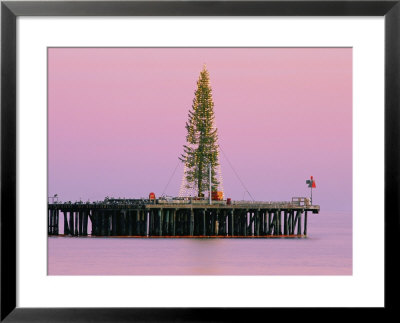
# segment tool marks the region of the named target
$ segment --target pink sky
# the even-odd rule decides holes
[[[323,210],[352,210],[352,48],[51,48],[48,55],[49,73],[48,127],[49,161],[49,196],[57,193],[62,201],[89,200],[102,200],[106,196],[133,198],[147,197],[149,192],[162,193],[178,162],[186,136],[185,123],[191,106],[198,77],[204,62],[209,70],[215,106],[215,112],[221,147],[255,200],[290,200],[292,196],[309,196],[309,190],[304,182],[313,174],[317,187],[313,192],[314,204],[319,204]],[[250,199],[222,154],[220,158],[226,196],[235,199]],[[174,196],[178,194],[183,168],[179,166],[165,193]]]

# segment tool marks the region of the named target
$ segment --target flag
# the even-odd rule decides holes
[[[307,183],[308,187],[312,188],[316,188],[316,184],[314,178],[313,180],[313,175],[312,177],[311,175],[310,180],[306,180],[306,185]]]

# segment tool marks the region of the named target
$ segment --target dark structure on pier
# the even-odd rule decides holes
[[[304,204],[302,199],[296,199],[291,202],[235,202],[229,205],[224,201],[215,201],[210,205],[205,201],[161,200],[119,200],[113,199],[98,203],[54,203],[48,205],[48,235],[59,235],[59,221],[63,214],[64,228],[63,235],[78,236],[110,236],[151,237],[280,237],[290,236],[297,237],[307,235],[307,213],[319,214],[320,206]],[[91,232],[88,232],[89,220],[91,224]]]

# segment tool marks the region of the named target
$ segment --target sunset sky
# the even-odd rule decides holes
[[[158,197],[163,192],[174,170],[179,165],[165,193],[173,197],[178,194],[184,166],[177,160],[183,150],[186,132],[185,125],[200,71],[205,63],[209,72],[215,107],[216,124],[223,153],[220,157],[225,195],[236,200],[251,199],[225,158],[225,154],[253,198],[260,201],[288,201],[294,196],[309,196],[310,191],[305,182],[313,174],[317,187],[313,192],[313,203],[321,206],[321,211],[352,211],[352,48],[49,48],[48,53],[48,173],[49,195],[58,194],[61,201],[90,200],[102,200],[107,196],[131,198],[147,197],[153,191]]]

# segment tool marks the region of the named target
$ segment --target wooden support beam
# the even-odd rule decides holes
[[[244,224],[245,228],[244,232],[245,236],[248,236],[249,234],[249,214],[247,209],[244,213]]]
[[[169,209],[169,235],[170,237],[173,233],[174,218],[173,217],[173,209]]]
[[[297,235],[300,236],[301,234],[301,218],[302,212],[303,211],[299,210],[297,212]]]
[[[96,232],[96,236],[100,236],[104,235],[104,227],[103,222],[104,218],[103,215],[103,211],[99,209],[96,210],[97,223]]]
[[[59,211],[57,208],[55,211],[55,235],[58,235],[59,233]]]
[[[260,236],[260,210],[256,210],[255,217],[255,234],[256,236]]]
[[[284,210],[284,235],[287,235],[288,233],[288,223],[287,210]]]
[[[188,210],[186,209],[182,209],[180,212],[181,216],[180,219],[181,223],[180,223],[182,235],[184,235],[184,236],[188,234],[187,226],[188,218]]]
[[[243,217],[241,210],[238,210],[237,219],[237,228],[238,230],[237,235],[239,236],[243,235],[242,224],[242,215]]]
[[[98,217],[99,217],[98,224],[99,225],[97,229],[97,235],[102,236],[106,235],[105,234],[105,218],[104,211],[100,209],[98,211],[97,209]]]
[[[159,209],[158,212],[158,235],[161,236],[163,235],[163,209]]]
[[[55,210],[53,209],[52,208],[50,215],[50,231],[51,235],[54,235],[54,226],[55,218],[54,214]]]
[[[221,223],[220,227],[221,235],[226,236],[227,234],[227,213],[225,209],[221,210]]]
[[[93,218],[94,212],[96,210],[92,209],[88,209],[88,222],[89,220],[92,224],[92,226],[93,228],[93,224],[94,220]]]
[[[190,210],[190,236],[193,236],[194,234],[194,211],[192,207]]]
[[[102,209],[102,210],[99,211],[101,214],[100,226],[101,226],[99,231],[101,236],[105,236],[107,235],[106,220],[107,216],[106,215],[106,211]]]
[[[59,210],[57,209],[55,210],[54,211],[54,217],[55,215],[54,224],[54,235],[58,235],[58,231],[59,215]]]
[[[80,237],[83,233],[83,212],[81,209],[78,213],[78,234]]]
[[[145,225],[146,229],[145,232],[145,236],[149,236],[151,235],[149,225],[150,227],[150,222],[151,218],[155,218],[153,217],[151,217],[150,211],[146,211],[145,214],[146,212]]]
[[[205,236],[206,236],[206,209],[203,209],[202,212],[202,235]]]
[[[95,219],[96,224],[95,233],[96,236],[101,236],[102,234],[102,227],[103,229],[102,222],[102,211],[98,209],[95,210],[95,215],[96,221]]]
[[[104,234],[104,231],[101,230],[104,230],[102,223],[103,219],[102,215],[102,211],[98,209],[96,211],[96,229],[95,234],[96,236],[100,236]]]
[[[160,214],[159,210],[154,210],[154,212],[150,215],[154,217],[154,231],[153,235],[159,235],[160,233],[161,216],[161,212]]]
[[[176,215],[177,211],[175,208],[173,211],[173,224],[172,231],[174,237],[176,234]]]
[[[165,209],[165,216],[164,227],[163,232],[164,230],[164,235],[168,236],[169,234],[170,236],[169,225],[170,220],[169,216],[169,212],[170,213],[168,209]]]
[[[231,209],[230,212],[230,236],[234,236],[235,235],[234,228],[234,209]]]
[[[186,215],[186,235],[190,235],[191,231],[191,211],[189,210],[187,210]]]
[[[53,235],[53,209],[49,209],[48,212],[49,216],[48,214],[48,233],[49,235]]]
[[[117,236],[117,210],[113,210],[115,211],[112,211],[112,236]]]
[[[57,210],[53,209],[52,218],[52,235],[56,235],[56,224],[57,226],[56,214]]]
[[[56,229],[55,231],[56,225],[56,210],[53,210],[52,215],[52,235],[55,235],[56,233]]]
[[[307,233],[307,211],[305,211],[304,218],[304,231],[303,233],[306,237]]]
[[[188,220],[190,212],[189,214],[188,210],[184,210],[182,211],[183,215],[183,235],[188,235]]]
[[[246,236],[251,236],[251,212],[250,212],[247,210],[246,209],[245,216],[245,220],[246,232]]]
[[[106,234],[108,236],[110,236],[112,233],[111,228],[112,230],[112,211],[107,211],[105,212],[106,218],[105,216]]]
[[[105,234],[105,228],[104,221],[105,223],[104,216],[104,211],[102,210],[97,210],[96,213],[97,213],[98,221],[97,220],[98,227],[96,229],[96,235],[100,236],[104,236]]]
[[[47,218],[48,222],[47,220],[48,228],[48,235],[51,235],[51,212],[52,212],[50,208],[48,208],[48,220]]]
[[[229,234],[229,220],[230,212],[227,208],[227,210],[225,210],[225,235],[228,236]]]
[[[222,213],[222,230],[221,234],[225,236],[227,236],[227,221],[228,223],[227,219],[228,215],[227,210],[223,210],[221,211]]]
[[[154,223],[154,217],[150,216],[152,215],[152,211],[150,210],[145,210],[144,213],[144,218],[143,223],[144,227],[143,232],[144,232],[144,236],[151,236],[152,234],[152,230],[153,230],[152,226]]]
[[[69,233],[67,234],[71,235],[74,235],[74,211],[71,211],[70,209],[69,214]]]
[[[179,217],[177,225],[178,225],[178,235],[184,235],[184,224],[185,210],[179,210]]]
[[[194,211],[194,231],[193,235],[195,236],[199,236],[200,234],[200,216],[199,212],[196,212],[196,210],[192,210]]]
[[[137,209],[136,208],[135,213],[136,218],[135,225],[134,235],[140,236],[141,235],[140,228],[140,211],[141,210]]]
[[[294,216],[295,217],[294,211],[292,209],[290,216],[290,235],[294,235],[295,220]]]
[[[209,212],[209,235],[214,235],[215,229],[215,214],[213,209],[210,209]]]
[[[255,236],[256,234],[256,210],[253,210],[251,214],[252,226],[251,225],[252,229],[252,235]]]
[[[235,222],[236,220],[235,227],[235,235],[239,236],[242,235],[241,226],[241,216],[242,218],[241,210],[237,210],[235,213]]]
[[[105,217],[104,210],[100,209],[99,211],[98,209],[99,217],[99,224],[98,233],[100,236],[104,236],[106,232],[105,225]]]
[[[250,226],[250,216],[251,218],[250,214],[248,210],[246,210],[245,215],[245,220],[246,232],[245,230],[246,236],[250,236],[251,235]]]
[[[105,211],[104,214],[104,224],[105,234],[107,237],[111,235],[112,217],[112,211]]]
[[[214,230],[214,235],[217,236],[218,236],[219,232],[219,212],[218,208],[215,212],[214,221],[215,221]]]
[[[224,223],[225,225],[224,218],[224,210],[219,210],[218,219],[218,235],[223,236],[224,234]]]
[[[214,225],[212,209],[209,209],[207,213],[207,235],[213,235],[214,229]]]
[[[180,224],[179,226],[180,218],[180,213],[179,209],[176,209],[175,212],[175,221],[174,232],[175,234],[173,235],[179,236],[180,234]]]
[[[133,234],[133,224],[134,222],[132,210],[128,209],[130,210],[126,210],[127,222],[127,234],[128,236],[132,236]]]
[[[102,210],[103,215],[102,218],[102,224],[103,236],[109,236],[110,234],[110,227],[109,222],[110,224],[109,216],[109,212],[105,210]]]
[[[155,233],[155,223],[154,210],[150,209],[145,211],[146,219],[146,227],[148,224],[148,234],[149,236],[153,236]],[[145,235],[147,235],[147,230],[146,233]]]
[[[144,210],[139,210],[139,222],[137,235],[142,236],[143,236],[145,231],[144,226]]]
[[[94,232],[96,224],[95,221],[95,214],[96,210],[95,209],[91,209],[89,210],[88,211],[88,224],[90,220],[91,226],[91,231],[89,234],[89,227],[88,230],[88,235],[94,236]]]
[[[178,236],[180,236],[184,235],[184,210],[179,210],[178,213],[178,217],[177,230]]]
[[[126,210],[121,210],[118,212],[119,216],[119,227],[118,234],[119,236],[123,236],[127,235],[127,227],[126,214]]]
[[[92,215],[91,219],[92,227],[91,235],[94,236],[98,235],[98,225],[98,211],[94,209],[92,211]]]
[[[145,215],[144,210],[139,210],[139,228],[138,235],[143,236],[145,235],[145,223],[144,225],[145,219]]]
[[[247,236],[247,220],[248,212],[246,209],[246,211],[242,213],[242,227],[243,233],[241,233],[245,236]]]
[[[188,211],[185,209],[183,209],[180,211],[181,215],[180,219],[181,223],[180,225],[181,227],[182,235],[187,235],[187,223]]]
[[[282,234],[281,221],[281,211],[279,208],[276,212],[277,219],[276,223],[277,221],[277,235],[281,235]]]
[[[272,211],[269,212],[270,217],[269,228],[269,235],[273,235],[274,234],[276,230],[275,225],[275,213]]]
[[[293,228],[293,235],[295,234],[298,222],[298,212],[295,211],[294,213]]]
[[[74,226],[75,224],[74,231],[74,236],[78,236],[79,230],[78,232],[79,222],[79,211],[75,211],[77,212],[74,212]]]
[[[87,236],[88,220],[88,210],[84,210],[83,212],[82,210],[83,221],[83,225],[82,234],[83,236]]]

